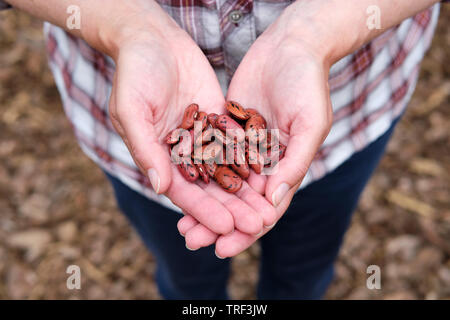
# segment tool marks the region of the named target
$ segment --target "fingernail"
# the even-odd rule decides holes
[[[264,231],[262,228],[261,231],[257,234],[253,236],[258,237],[262,235]]]
[[[264,228],[269,229],[273,228],[275,226],[276,222],[274,223],[273,224],[268,226],[264,226]]]
[[[192,251],[196,251],[198,249],[193,249],[189,248],[187,244],[185,245],[188,250]]]
[[[155,169],[152,168],[148,170],[148,176],[152,186],[154,190],[157,194],[159,193],[160,185],[160,179]]]
[[[279,205],[286,194],[289,190],[289,186],[287,183],[283,183],[278,186],[278,188],[273,192],[272,197],[272,204],[276,207]]]
[[[178,233],[183,237],[185,237],[185,235],[180,232]]]
[[[217,258],[221,259],[225,259],[225,258],[218,255],[216,251],[215,250],[215,254]]]

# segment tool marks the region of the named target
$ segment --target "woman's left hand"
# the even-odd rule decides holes
[[[316,153],[330,130],[332,121],[332,110],[329,96],[328,79],[329,66],[325,55],[309,43],[305,38],[286,31],[291,29],[288,10],[256,40],[239,66],[230,84],[227,99],[239,102],[245,107],[257,109],[266,119],[268,128],[279,129],[279,141],[287,146],[285,157],[279,163],[271,175],[260,175],[252,174],[249,183],[252,188],[264,195],[277,209],[277,220],[283,215],[306,173]],[[196,249],[216,242],[216,253],[221,257],[230,257],[242,252],[274,225],[265,226],[264,232],[257,236],[246,234],[237,230],[231,234],[219,237],[198,223],[190,215],[181,219],[178,224],[180,233],[184,234],[189,248]]]

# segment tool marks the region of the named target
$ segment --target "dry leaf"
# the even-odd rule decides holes
[[[31,229],[25,231],[19,232],[11,235],[8,240],[8,243],[13,247],[26,250],[26,255],[29,260],[33,260],[36,258],[44,251],[51,240],[51,236],[49,232],[45,230],[41,229]]]
[[[432,159],[420,158],[416,158],[414,159],[413,159],[410,165],[410,170],[415,173],[420,174],[425,174],[438,177],[447,173],[440,163]]]
[[[407,210],[421,215],[425,217],[432,217],[435,213],[435,209],[426,203],[395,190],[388,191],[387,197],[388,201],[402,208]]]

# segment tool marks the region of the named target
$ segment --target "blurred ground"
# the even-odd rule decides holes
[[[100,170],[78,148],[61,107],[59,98],[46,63],[40,23],[23,14],[12,11],[0,15],[0,299],[30,298],[35,299],[97,298],[154,299],[159,297],[152,278],[155,267],[154,261],[116,208],[111,189]],[[450,298],[450,44],[450,6],[445,6],[433,45],[424,62],[418,87],[406,115],[399,125],[385,157],[363,196],[337,263],[336,278],[327,295],[328,299],[431,299]],[[258,246],[254,246],[234,259],[231,286],[231,297],[243,299],[254,298],[257,275]],[[71,264],[80,265],[82,272],[82,289],[70,291],[66,287],[66,267]],[[381,266],[382,290],[367,290],[366,285],[366,267],[372,264]]]

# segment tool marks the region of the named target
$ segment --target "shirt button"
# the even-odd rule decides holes
[[[233,23],[238,23],[242,20],[243,16],[243,13],[239,10],[234,10],[230,12],[229,16],[229,20]]]

